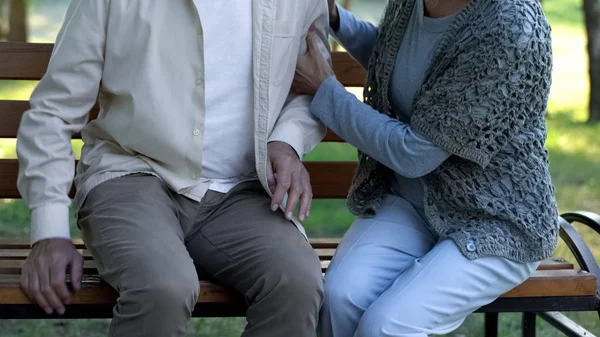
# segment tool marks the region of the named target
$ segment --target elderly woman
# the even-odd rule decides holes
[[[550,29],[538,0],[391,0],[379,28],[357,19],[330,0],[331,26],[338,40],[368,71],[364,103],[360,102],[337,81],[328,63],[312,50],[322,48],[310,32],[308,36],[309,52],[299,59],[294,89],[298,93],[315,95],[311,110],[325,125],[359,150],[359,165],[348,199],[349,210],[359,217],[345,235],[326,275],[326,293],[320,328],[322,337],[428,336],[448,333],[456,329],[468,315],[526,280],[542,260],[553,254],[559,233],[557,208],[548,168],[548,153],[544,146],[546,131],[544,118],[551,81],[552,62]]]

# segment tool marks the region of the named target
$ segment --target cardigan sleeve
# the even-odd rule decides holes
[[[417,178],[427,175],[444,163],[450,154],[411,129],[411,126],[398,120],[382,114],[360,101],[332,76],[321,85],[311,105],[311,112],[317,116],[324,124],[347,142],[355,146],[359,150],[372,157],[395,172],[407,178]]]

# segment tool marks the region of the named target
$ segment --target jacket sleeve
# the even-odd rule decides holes
[[[326,131],[325,126],[314,116],[310,113],[310,108],[312,97],[304,95],[290,94],[286,101],[279,117],[268,140],[269,142],[276,141],[281,141],[290,145],[296,152],[300,158],[309,152],[324,138]],[[321,51],[331,63],[331,57],[328,39],[329,24],[327,2],[326,0],[312,0],[304,25],[304,33],[308,32],[310,26],[314,23],[318,36],[323,42],[323,48]],[[305,53],[307,49],[305,45],[304,48],[300,48],[300,53]]]
[[[65,21],[56,40],[47,71],[32,94],[30,101],[31,108],[23,114],[17,137],[17,153],[20,165],[17,186],[24,200],[31,209],[31,244],[50,238],[70,238],[69,221],[69,211],[70,199],[68,195],[74,176],[74,156],[71,145],[71,136],[82,129],[88,121],[90,111],[97,99],[104,61],[104,49],[108,4],[109,0],[88,1],[84,0],[73,0],[68,9]]]

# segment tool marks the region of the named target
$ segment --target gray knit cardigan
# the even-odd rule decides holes
[[[413,129],[425,135],[429,140],[453,154],[443,165],[422,179],[425,191],[425,212],[431,231],[442,239],[452,239],[468,259],[489,256],[498,256],[521,262],[538,261],[551,256],[556,246],[559,232],[557,207],[548,167],[548,153],[545,148],[546,128],[544,119],[551,82],[552,58],[550,27],[537,0],[472,0],[459,14],[441,42],[426,75],[423,86],[414,98],[411,124]],[[388,95],[394,64],[415,0],[390,0],[380,27],[376,45],[370,60],[367,84],[365,88],[365,102],[382,113],[394,117]],[[348,199],[348,206],[353,214],[363,217],[374,217],[388,189],[391,171],[363,153],[359,153],[359,164]]]

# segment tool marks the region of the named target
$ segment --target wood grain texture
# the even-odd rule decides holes
[[[0,261],[21,261],[26,259],[30,253],[30,249],[0,249]],[[335,249],[315,249],[315,251],[321,260],[330,260],[335,252]],[[84,260],[92,260],[93,258],[91,253],[87,250],[83,250],[79,249],[78,252],[83,256]]]
[[[0,79],[7,80],[40,80],[45,73],[47,69],[53,47],[53,44],[26,43],[10,42],[2,42],[0,45]],[[366,71],[348,54],[344,52],[333,52],[332,57],[334,71],[339,81],[346,86],[355,87],[359,87],[363,86],[366,78]]]
[[[356,162],[305,162],[305,165],[311,177],[314,198],[319,199],[342,199],[346,198],[356,167]],[[0,199],[5,198],[21,198],[17,189],[16,184],[18,172],[18,161],[10,159],[8,160],[0,160]],[[74,187],[71,192],[71,198],[74,194]]]
[[[75,293],[72,299],[72,304],[86,304],[90,305],[115,304],[118,296],[117,292],[105,283],[101,281],[99,277],[95,276],[86,276],[83,280],[82,288],[79,292]],[[236,302],[241,300],[241,296],[227,287],[204,281],[200,281],[200,292],[198,300],[199,303],[223,303]],[[23,304],[32,304],[26,295],[20,288],[18,275],[2,275],[0,278],[0,304],[6,305]]]
[[[500,297],[502,298],[524,298],[547,297],[594,296],[596,290],[595,277],[585,272],[570,270],[554,270],[550,271],[537,271],[526,282]],[[85,277],[83,288],[73,296],[73,304],[115,304],[117,296],[116,292],[97,278],[97,277]],[[20,288],[18,275],[5,275],[0,275],[0,304],[31,304],[29,300]],[[201,282],[201,292],[199,298],[199,303],[226,303],[239,299],[239,295],[226,287],[208,282]]]
[[[340,238],[312,238],[308,241],[314,249],[336,249],[340,241]],[[30,250],[30,245],[28,241],[22,240],[4,239],[0,241],[0,250]],[[84,243],[82,239],[72,239],[72,242],[78,250],[85,250],[86,248]]]
[[[16,275],[20,274],[26,257],[26,255],[21,255],[17,257],[0,251],[0,275]],[[567,262],[563,263],[555,263],[552,259],[542,261],[537,270],[540,271],[568,270],[573,270],[573,265]],[[321,261],[322,270],[324,273],[335,252],[335,249],[315,249]],[[97,275],[96,263],[93,260],[90,254],[86,252],[86,256],[84,256],[84,273],[90,275]]]
[[[525,282],[516,288],[501,296],[503,298],[538,297],[556,297],[579,296],[594,296],[596,293],[596,277],[588,272],[576,270],[546,270],[542,271],[537,271]]]
[[[2,42],[0,45],[0,79],[7,80],[39,80],[46,71],[53,47],[53,44],[41,44],[13,42]]]

